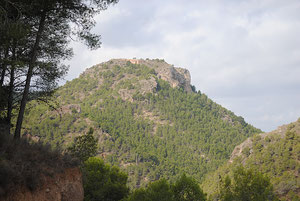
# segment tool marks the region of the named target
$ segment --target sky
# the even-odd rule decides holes
[[[70,67],[66,80],[74,79],[87,68],[114,58],[138,58],[163,59],[170,64],[188,69],[192,78],[191,84],[214,101],[242,117],[250,124],[267,132],[275,129],[279,126],[295,121],[300,117],[300,0],[212,0],[208,1],[200,0],[120,0],[118,4],[111,6],[95,18],[97,23],[93,32],[101,35],[102,45],[100,49],[91,51],[82,44],[75,42],[71,42],[75,55],[68,63]]]

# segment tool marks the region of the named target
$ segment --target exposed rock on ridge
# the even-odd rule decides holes
[[[102,68],[103,66],[107,64],[118,65],[122,67],[124,64],[125,66],[127,62],[138,65],[145,65],[149,67],[154,69],[157,74],[158,78],[160,78],[170,83],[170,84],[173,88],[176,87],[182,87],[185,91],[190,92],[192,91],[191,84],[191,77],[189,71],[186,69],[178,67],[174,67],[174,66],[167,63],[163,60],[155,59],[152,60],[148,59],[111,59],[113,60],[96,65],[93,67],[88,69],[80,75],[84,76],[88,74],[92,76],[93,78],[96,74],[96,69]],[[157,86],[153,84],[153,80],[152,79],[150,83],[152,87],[156,87]]]
[[[243,156],[243,150],[248,149],[249,149],[250,154],[252,153],[253,145],[253,137],[250,137],[242,143],[240,145],[236,146],[231,155],[229,162],[232,163],[234,159],[238,157]],[[284,126],[280,126],[275,130],[270,132],[264,133],[257,135],[258,138],[263,139],[264,139],[273,135],[277,135],[281,137],[279,138],[284,138],[288,129],[288,125],[282,125]],[[243,163],[245,162],[246,158],[244,158]],[[299,133],[299,130],[296,130],[297,133]],[[295,125],[296,124],[299,126],[296,121]],[[300,122],[299,119],[298,121]]]
[[[170,83],[170,84],[173,88],[176,87],[183,87],[185,91],[190,92],[192,91],[191,86],[191,77],[189,71],[186,69],[178,67],[174,67],[174,66],[169,64],[162,60],[145,60],[141,59],[139,60],[138,60],[140,64],[144,64],[150,67],[154,68],[154,69],[159,77],[164,80]]]

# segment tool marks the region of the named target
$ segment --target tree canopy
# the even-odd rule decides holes
[[[97,140],[93,135],[93,130],[91,127],[88,132],[86,134],[76,137],[75,138],[73,143],[68,149],[68,150],[73,156],[78,158],[81,162],[85,162],[89,157],[92,157],[96,155],[97,151]]]
[[[104,163],[104,161],[100,159],[95,157],[91,157],[84,163],[83,172],[84,188],[85,196],[84,201],[96,201],[100,200],[105,201],[117,201],[123,199],[129,193],[129,189],[126,185],[127,181],[127,175],[119,170],[119,168],[114,166],[112,167],[109,165]]]
[[[150,183],[147,187],[134,190],[128,197],[125,201],[158,201],[156,200],[163,201],[206,201],[206,196],[203,192],[199,185],[194,179],[183,174],[180,178],[177,179],[175,183],[170,183],[165,179],[161,179],[157,181]]]
[[[17,95],[22,94],[20,98],[16,99],[20,105],[15,130],[15,138],[18,139],[20,135],[26,104],[30,98],[30,94],[36,94],[44,92],[51,92],[57,85],[57,80],[66,74],[67,68],[60,62],[64,59],[68,59],[72,55],[72,51],[68,46],[71,38],[75,37],[82,41],[89,47],[93,49],[100,47],[100,35],[90,33],[95,24],[93,17],[109,5],[117,2],[117,0],[92,0],[88,1],[82,0],[35,0],[31,1],[25,0],[4,0],[0,2],[0,32],[1,38],[0,42],[1,76],[1,88],[0,93],[10,95],[1,102],[8,102],[2,106],[2,110],[7,110],[6,117],[10,124],[13,99],[16,93],[16,89],[18,89]],[[5,91],[7,85],[11,86]]]
[[[220,188],[220,200],[223,201],[274,201],[278,200],[273,190],[273,186],[270,182],[269,178],[263,175],[259,172],[252,169],[246,169],[241,166],[234,171],[232,180],[229,176],[226,176]]]

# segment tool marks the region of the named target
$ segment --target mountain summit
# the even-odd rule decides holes
[[[161,79],[169,83],[171,87],[175,88],[176,87],[184,89],[187,92],[192,92],[191,81],[191,77],[189,72],[187,69],[176,67],[167,63],[163,60],[155,59],[156,60],[142,59],[113,59],[108,62],[105,62],[94,66],[86,70],[81,76],[91,76],[95,78],[93,75],[98,75],[103,79],[99,79],[102,81],[108,77],[115,83],[112,87],[117,85],[128,80],[138,78],[138,80],[132,81],[135,87],[135,90],[133,86],[127,90],[123,88],[119,89],[118,92],[124,100],[127,98],[132,99],[132,94],[136,92],[143,94],[150,92],[152,93],[157,87],[157,83],[155,79]],[[118,77],[114,76],[123,71],[125,72],[121,76]],[[139,67],[135,69],[134,66]],[[121,68],[127,69],[125,71]],[[99,74],[104,73],[103,76]],[[132,66],[129,68],[126,67]],[[101,85],[101,81],[99,84]]]
[[[229,159],[234,147],[249,137],[261,131],[246,123],[243,118],[217,104],[190,84],[191,79],[188,70],[176,67],[158,59],[151,60],[147,59],[114,59],[94,66],[88,69],[77,78],[67,83],[57,90],[54,101],[59,103],[57,110],[51,110],[45,105],[35,102],[31,102],[31,109],[26,112],[28,118],[26,118],[24,135],[28,135],[35,140],[41,141],[56,146],[68,147],[76,136],[86,133],[90,127],[94,128],[94,134],[98,141],[99,149],[97,154],[111,164],[119,166],[128,173],[130,187],[137,187],[146,185],[149,181],[153,181],[163,177],[173,181],[184,172],[200,181],[207,172],[214,170]]]

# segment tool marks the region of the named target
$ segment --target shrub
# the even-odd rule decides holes
[[[110,166],[104,163],[104,161],[100,159],[95,157],[91,157],[84,163],[83,170],[83,176],[84,188],[85,196],[84,201],[99,201],[97,200],[106,201],[117,201],[122,199],[128,195],[129,189],[126,185],[127,181],[127,175],[119,170],[119,168],[114,166]]]

